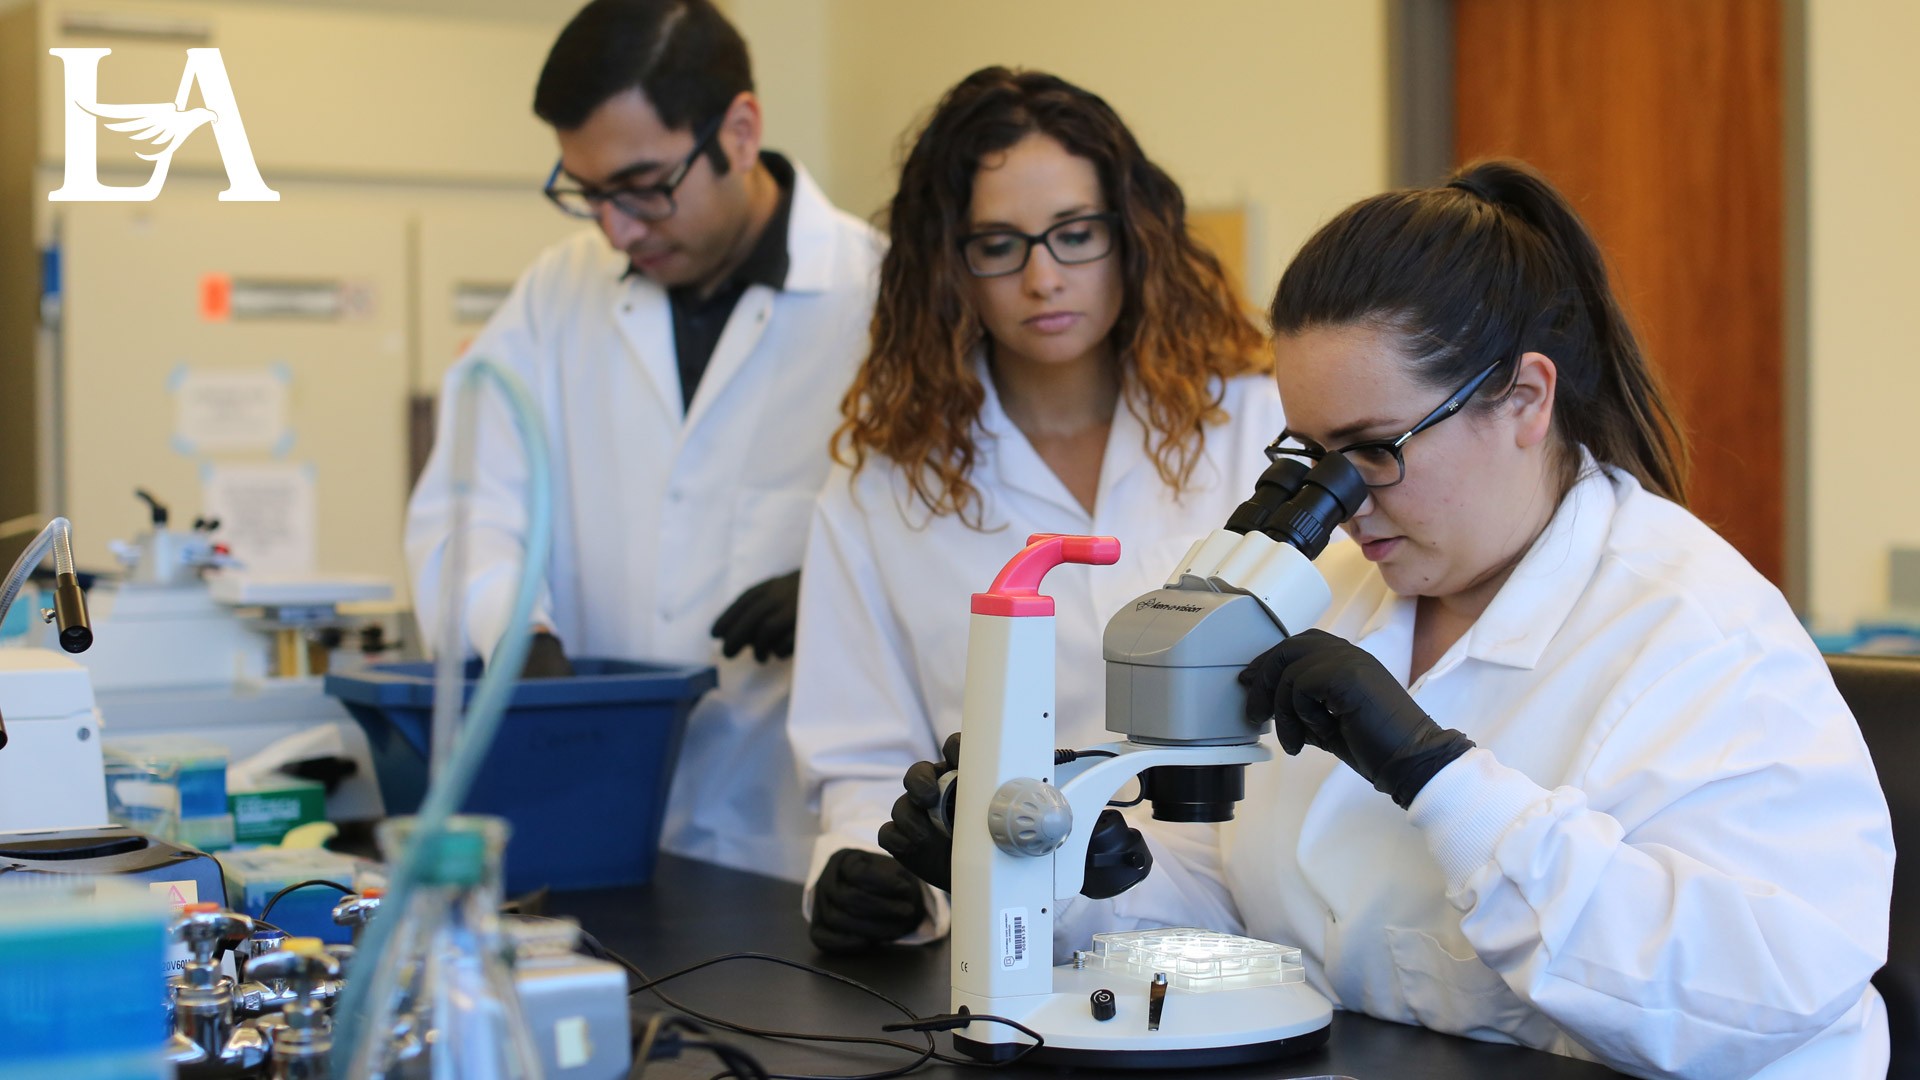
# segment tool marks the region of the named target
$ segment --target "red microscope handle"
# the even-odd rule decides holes
[[[1027,546],[1005,565],[987,592],[973,594],[971,609],[974,614],[1014,617],[1054,616],[1055,610],[1053,598],[1037,592],[1047,572],[1064,563],[1108,565],[1118,561],[1121,543],[1112,536],[1082,536],[1040,533],[1029,536]]]

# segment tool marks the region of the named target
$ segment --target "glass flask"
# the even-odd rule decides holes
[[[542,1073],[534,1042],[520,1009],[498,916],[502,898],[502,863],[508,827],[503,819],[476,815],[454,816],[426,854],[419,882],[397,909],[390,894],[378,918],[399,917],[387,949],[371,973],[369,1005],[372,1030],[385,1033],[356,1051],[350,1072],[355,1080],[540,1080]],[[403,817],[382,822],[375,830],[383,854],[391,866],[414,837],[415,818]]]

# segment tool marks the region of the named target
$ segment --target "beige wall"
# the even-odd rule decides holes
[[[1387,0],[972,0],[720,0],[753,46],[772,145],[794,152],[839,204],[864,216],[880,209],[892,188],[900,140],[943,90],[976,66],[996,62],[1051,69],[1106,96],[1199,207],[1246,203],[1252,223],[1250,292],[1264,300],[1289,256],[1312,229],[1345,204],[1387,185]],[[1845,624],[1883,609],[1888,547],[1920,544],[1920,482],[1911,475],[1907,433],[1920,403],[1920,358],[1910,313],[1920,285],[1920,72],[1907,54],[1920,36],[1920,5],[1906,0],[1820,0],[1807,4],[1807,520],[1808,613],[1823,624]],[[496,50],[498,78],[453,93],[487,106],[453,110],[434,62],[359,41],[363,71],[411,72],[421,94],[386,111],[376,129],[418,115],[403,142],[431,144],[430,159],[482,177],[480,187],[519,192],[550,161],[551,137],[526,113],[534,71],[575,0],[486,0],[481,8],[443,0],[401,0],[390,24],[419,36],[427,14],[478,13],[457,30],[462,52]],[[86,8],[217,11],[232,30],[258,29],[257,39],[301,54],[292,42],[324,39],[348,19],[335,2],[160,3],[155,0],[97,0]],[[308,94],[308,77],[279,79],[295,89],[270,88],[236,55],[234,75],[262,116],[255,146],[295,190],[326,185],[340,158],[318,159],[319,127],[266,124],[285,93]],[[413,193],[402,187],[368,189],[402,201]],[[525,15],[517,27],[497,20],[510,12]],[[182,185],[194,170],[183,152]]]
[[[138,0],[49,0],[41,6],[41,39],[50,46],[110,46],[114,52],[98,68],[100,99],[115,102],[152,100],[154,93],[170,95],[180,78],[187,42],[64,33],[63,21],[68,15],[176,20],[206,30],[208,44],[218,47],[245,117],[251,148],[263,174],[279,177],[364,178],[538,186],[556,155],[552,133],[531,112],[532,91],[557,25],[542,21],[458,18],[306,5]],[[46,163],[64,159],[63,65],[42,53],[40,155]],[[215,139],[188,138],[172,162],[175,173],[214,172],[221,168]],[[131,157],[129,141],[112,135],[101,140],[101,161],[147,174],[148,167]]]
[[[842,207],[864,217],[881,209],[894,188],[900,140],[946,89],[977,67],[993,63],[1048,69],[1108,98],[1152,156],[1180,182],[1195,207],[1247,204],[1251,220],[1249,289],[1257,300],[1266,299],[1287,259],[1316,226],[1353,200],[1381,189],[1388,179],[1385,0],[1191,0],[1176,6],[1157,0],[975,0],[964,3],[928,3],[897,0],[728,0],[725,6],[753,48],[772,144],[794,150]]]
[[[1807,5],[1809,303],[1808,308],[1809,550],[1811,614],[1820,622],[1845,624],[1885,608],[1890,545],[1920,546],[1920,452],[1913,440],[1920,407],[1920,330],[1916,330],[1916,296],[1920,296],[1920,70],[1911,54],[1920,37],[1920,5],[1907,0],[1818,0]]]

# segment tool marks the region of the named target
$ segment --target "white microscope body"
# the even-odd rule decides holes
[[[1272,725],[1245,721],[1237,673],[1258,653],[1317,620],[1331,601],[1330,589],[1309,560],[1365,495],[1343,458],[1336,460],[1318,491],[1317,520],[1298,521],[1304,464],[1255,496],[1225,528],[1195,544],[1161,590],[1142,596],[1108,623],[1108,728],[1128,736],[1055,766],[1055,628],[1052,599],[1038,592],[1043,575],[1062,562],[1112,564],[1120,555],[1115,538],[1036,535],[972,604],[961,754],[953,811],[951,1011],[1014,1020],[1043,1037],[1042,1047],[1008,1024],[981,1021],[955,1029],[956,1047],[976,1059],[1000,1063],[1027,1051],[1029,1061],[1071,1066],[1184,1068],[1255,1061],[1309,1050],[1326,1041],[1331,1005],[1304,982],[1297,950],[1236,937],[1221,943],[1222,955],[1258,956],[1261,969],[1213,967],[1214,978],[1184,978],[1177,963],[1158,973],[1139,954],[1080,955],[1072,965],[1052,966],[1053,915],[1060,899],[1080,894],[1092,825],[1122,785],[1145,770],[1162,768],[1226,785],[1218,792],[1169,794],[1172,820],[1224,821],[1239,798],[1242,766],[1273,757],[1260,738]],[[1287,526],[1247,525],[1249,507],[1254,517],[1292,515]],[[1143,788],[1161,818],[1161,790],[1142,775]],[[1197,816],[1173,817],[1183,806]]]

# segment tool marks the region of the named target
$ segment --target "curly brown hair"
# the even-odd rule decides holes
[[[909,152],[888,215],[890,247],[883,261],[868,355],[841,404],[844,420],[833,438],[833,456],[858,474],[872,453],[899,463],[913,492],[935,515],[952,514],[974,529],[984,529],[979,493],[969,478],[979,456],[977,420],[986,394],[971,359],[985,334],[966,297],[959,245],[966,231],[974,178],[983,160],[1034,133],[1045,134],[1096,167],[1109,208],[1119,214],[1124,304],[1111,338],[1119,365],[1134,376],[1126,404],[1147,430],[1146,448],[1168,488],[1181,492],[1204,448],[1206,427],[1227,421],[1221,406],[1226,378],[1272,368],[1264,339],[1243,310],[1218,259],[1187,231],[1185,199],[1175,181],[1148,159],[1117,114],[1099,97],[1050,74],[993,67],[974,72],[942,97]]]

